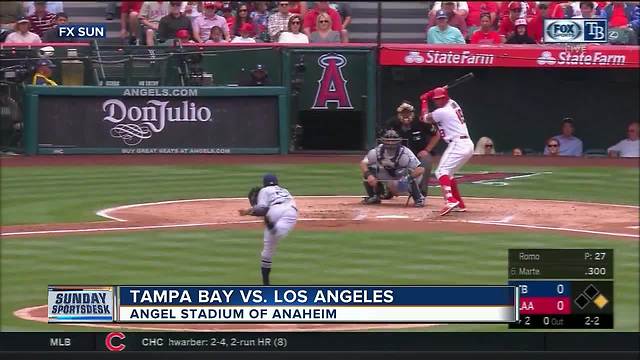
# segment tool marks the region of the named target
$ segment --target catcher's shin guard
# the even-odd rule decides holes
[[[378,183],[376,190],[370,185],[365,181],[363,184],[367,193],[367,197],[362,201],[362,204],[367,205],[375,204],[379,204],[381,202],[380,197],[377,193],[377,191],[381,189],[380,188],[381,183]]]
[[[417,207],[424,207],[425,198],[422,194],[420,190],[421,190],[415,179],[410,179],[409,184],[409,191],[411,196],[414,200],[416,208]]]

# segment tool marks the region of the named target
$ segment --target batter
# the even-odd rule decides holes
[[[263,187],[252,189],[248,197],[252,207],[248,209],[242,209],[238,211],[241,216],[245,216],[250,215],[264,217],[265,227],[263,238],[263,248],[261,254],[261,269],[263,285],[270,285],[270,273],[272,265],[272,258],[275,253],[278,242],[285,237],[294,228],[297,221],[298,212],[294,198],[287,189],[279,186],[277,177],[272,174],[266,174],[263,178]]]
[[[438,87],[425,93],[421,96],[423,120],[437,126],[440,136],[448,145],[442,156],[438,167],[435,171],[435,175],[438,179],[446,204],[439,214],[443,216],[454,210],[459,211],[467,211],[460,194],[453,174],[462,167],[473,156],[474,145],[470,138],[463,113],[461,108],[454,100],[449,98],[447,88]],[[437,109],[430,113],[428,111],[428,100],[433,100]]]

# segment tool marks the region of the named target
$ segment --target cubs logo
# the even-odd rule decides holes
[[[323,54],[318,59],[318,65],[322,67],[323,71],[318,83],[318,87],[314,102],[312,109],[328,109],[328,103],[335,103],[337,109],[353,109],[352,104],[346,86],[347,81],[342,74],[342,69],[347,63],[347,59],[342,55],[335,53]]]

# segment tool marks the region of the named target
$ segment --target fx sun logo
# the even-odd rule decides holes
[[[335,103],[337,109],[353,109],[352,104],[346,86],[347,81],[342,74],[342,69],[347,63],[347,59],[342,55],[335,53],[323,54],[318,59],[318,65],[324,69],[318,83],[318,87],[312,109],[328,109],[328,103]]]

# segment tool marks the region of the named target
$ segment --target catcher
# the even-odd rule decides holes
[[[360,168],[364,179],[363,184],[368,195],[361,203],[368,205],[381,203],[381,199],[389,199],[400,194],[408,192],[415,202],[415,207],[425,207],[425,198],[422,194],[419,187],[425,170],[418,159],[409,148],[401,145],[402,139],[395,130],[390,129],[386,131],[379,140],[381,144],[370,150],[360,164]],[[382,184],[386,182],[387,188]]]
[[[297,221],[298,211],[294,199],[288,190],[279,186],[277,177],[272,174],[266,174],[263,178],[263,188],[255,187],[250,190],[248,197],[251,207],[248,209],[242,209],[238,211],[241,216],[251,215],[264,217],[265,227],[263,239],[263,248],[261,254],[261,269],[263,285],[270,285],[270,280],[269,278],[272,265],[272,258],[276,249],[277,243],[289,233],[294,227]]]

